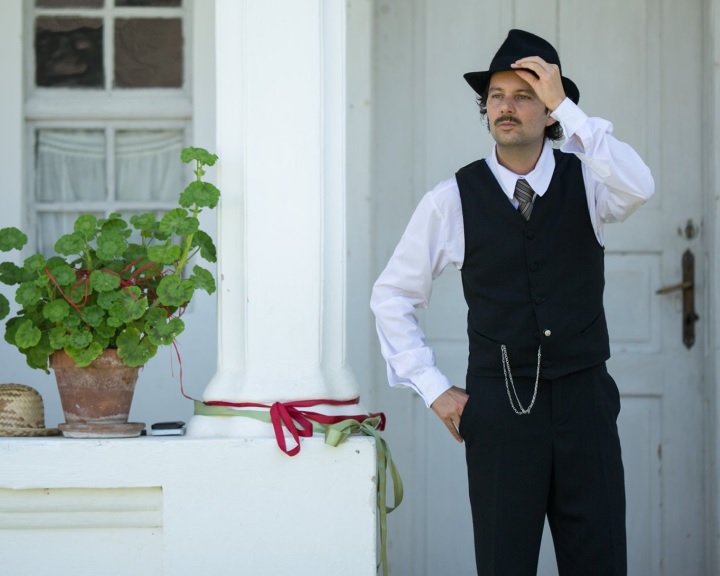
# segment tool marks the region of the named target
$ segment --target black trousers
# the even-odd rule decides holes
[[[467,376],[467,391],[470,396],[461,418],[460,432],[465,441],[478,576],[532,576],[536,574],[544,522],[547,515],[552,534],[560,576],[626,576],[627,569],[624,474],[616,422],[620,407],[619,391],[602,364],[552,381],[541,379],[535,405],[529,415],[517,415],[511,407],[504,379]],[[516,379],[515,386],[523,406],[528,407],[533,394],[534,380]]]

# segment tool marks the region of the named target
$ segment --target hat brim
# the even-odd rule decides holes
[[[53,436],[57,436],[61,434],[60,430],[56,428],[0,428],[0,437],[32,437]]]
[[[503,71],[515,70],[509,66],[506,68],[476,72],[464,73],[464,77],[473,90],[479,95],[483,95],[493,74]],[[573,81],[563,75],[561,79],[565,93],[577,105],[579,101],[579,90]]]

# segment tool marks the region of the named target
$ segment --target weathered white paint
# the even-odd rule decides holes
[[[373,263],[375,276],[385,264],[420,196],[438,181],[490,149],[491,142],[480,122],[461,73],[484,68],[511,26],[528,29],[550,38],[559,47],[565,71],[581,86],[581,106],[589,113],[612,119],[617,135],[637,148],[653,169],[659,189],[655,198],[626,224],[607,227],[606,298],[613,345],[612,371],[624,396],[619,425],[625,446],[631,571],[635,574],[709,574],[717,563],[717,409],[717,250],[718,184],[706,185],[718,162],[706,119],[714,118],[717,139],[717,93],[704,86],[704,77],[718,78],[718,16],[702,18],[707,2],[648,2],[644,0],[580,4],[562,0],[495,2],[460,0],[451,6],[438,0],[399,0],[395,2],[376,2],[374,56],[375,61],[373,220],[377,240]],[[377,396],[389,418],[388,436],[405,476],[409,506],[398,511],[391,528],[391,569],[400,574],[468,573],[473,568],[463,451],[416,398],[384,387],[384,364],[379,361],[376,368]],[[434,288],[433,302],[422,320],[441,365],[452,381],[463,385],[466,360],[464,304],[456,272],[446,271]],[[679,282],[681,255],[687,247],[696,254],[696,305],[702,320],[697,324],[697,344],[689,352],[682,344],[677,296],[655,296],[658,286]],[[705,474],[712,473],[713,530],[706,530]],[[539,574],[556,574],[550,539],[545,540]],[[690,219],[704,227],[701,237],[684,239],[676,232]],[[704,62],[703,31],[712,37],[714,62]],[[702,111],[704,100],[710,103],[707,115],[682,113],[681,109]],[[706,284],[707,259],[713,262],[715,279]],[[709,392],[714,403],[710,411],[702,409]],[[629,292],[638,295],[631,304],[621,296]],[[597,46],[604,46],[603,58],[597,58]],[[682,81],[671,71],[682,67]],[[715,448],[703,446],[708,434]],[[706,306],[709,293],[714,307]]]
[[[261,3],[218,0],[216,7],[218,150],[220,157],[219,180],[223,195],[219,212],[219,351],[217,372],[205,391],[204,399],[262,403],[312,399],[350,400],[358,396],[357,384],[346,363],[345,328],[345,101],[345,4],[324,0],[300,3],[290,0],[275,0]],[[270,427],[240,418],[228,420],[196,415],[188,431],[194,435],[271,433]],[[338,408],[320,407],[313,410],[345,414],[363,413],[358,406]]]
[[[369,275],[374,237],[371,218],[372,154],[373,68],[372,52],[373,32],[373,0],[348,0],[347,8],[347,207],[345,220],[347,228],[347,332],[348,361],[356,378],[363,402],[370,410],[381,409],[376,405],[374,396],[375,386],[371,384],[374,377],[373,363],[367,360],[374,357],[375,349],[371,344],[376,338],[372,324],[368,320],[370,294],[372,285]]]
[[[258,576],[289,574],[368,576],[376,575],[375,456],[374,440],[355,436],[334,449],[318,438],[304,439],[302,455],[288,459],[270,439],[205,439],[148,437],[129,440],[0,439],[0,573],[7,575],[71,574],[81,576],[142,574],[147,575],[250,574]]]
[[[708,310],[706,362],[708,409],[708,426],[707,430],[708,448],[708,465],[707,484],[705,493],[708,504],[708,538],[707,559],[708,573],[720,574],[720,360],[720,155],[718,151],[720,144],[720,0],[711,0],[705,3],[704,19],[706,36],[704,69],[706,76],[704,109],[708,119],[708,132],[705,136],[705,159],[708,169],[706,205],[704,219],[706,255],[708,266]]]
[[[22,146],[18,145],[23,141],[22,91],[23,81],[22,59],[16,56],[22,53],[22,36],[20,32],[22,28],[22,7],[21,0],[14,0],[3,5],[0,21],[0,38],[2,53],[16,55],[13,59],[5,57],[0,60],[2,73],[9,85],[0,94],[1,123],[3,136],[0,140],[0,156],[8,169],[4,170],[3,179],[4,183],[3,208],[0,212],[0,227],[15,226],[21,221],[21,212],[23,188],[23,167]]]

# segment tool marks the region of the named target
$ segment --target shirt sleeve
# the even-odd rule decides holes
[[[435,365],[435,353],[426,345],[424,333],[418,324],[417,309],[426,308],[430,300],[433,282],[449,263],[461,268],[464,252],[464,234],[460,201],[455,178],[441,184],[422,198],[386,267],[374,284],[370,304],[376,319],[376,327],[383,356],[387,363],[388,380],[391,386],[408,387],[419,393],[429,408],[435,399],[452,385]]]
[[[624,220],[649,199],[654,192],[654,182],[649,169],[632,147],[612,136],[613,127],[611,123],[601,118],[589,117],[567,97],[560,106],[552,113],[552,117],[559,121],[566,137],[566,142],[560,147],[563,152],[573,153],[583,162],[583,172],[591,217],[597,233],[605,223],[620,222]]]

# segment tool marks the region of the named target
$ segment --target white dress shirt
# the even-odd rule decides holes
[[[464,230],[461,201],[455,176],[439,184],[422,198],[389,262],[374,285],[371,300],[382,353],[387,363],[388,380],[391,386],[408,387],[419,393],[429,407],[451,384],[436,366],[434,351],[425,344],[425,336],[418,324],[416,309],[428,307],[433,283],[447,265],[462,269],[464,256]],[[612,136],[612,124],[600,118],[590,118],[568,98],[551,115],[561,124],[566,140],[559,150],[576,155],[581,161],[589,212],[599,244],[603,244],[603,224],[624,220],[651,197],[654,191],[654,183],[649,169],[633,149]],[[510,201],[517,206],[513,196],[516,180],[523,176],[539,197],[546,193],[555,168],[551,142],[547,139],[535,169],[526,175],[516,175],[498,163],[495,150],[486,160],[492,172]]]

